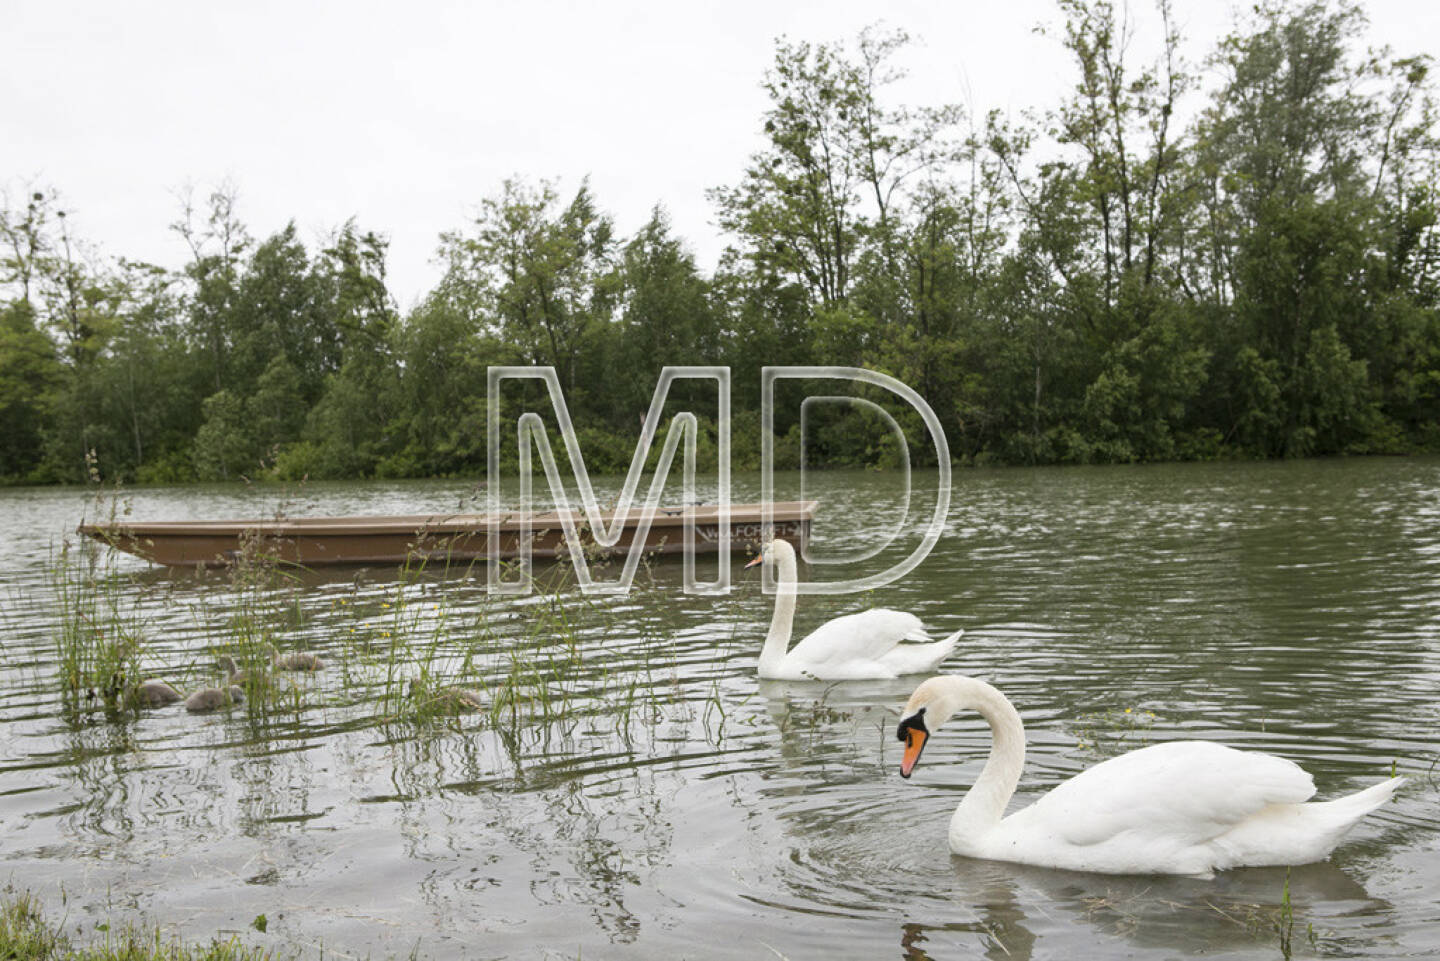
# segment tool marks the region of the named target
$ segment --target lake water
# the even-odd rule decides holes
[[[946,669],[983,676],[1008,694],[1026,721],[1030,754],[1012,810],[1096,761],[1138,745],[1199,737],[1292,757],[1314,774],[1321,798],[1354,790],[1398,771],[1411,777],[1395,801],[1368,817],[1328,862],[1289,872],[1293,928],[1283,922],[1284,869],[1242,869],[1203,880],[1066,873],[951,857],[945,842],[948,817],[989,750],[988,730],[974,717],[946,725],[910,782],[899,778],[895,714],[918,679],[841,684],[757,682],[754,666],[773,603],[739,556],[729,597],[684,595],[679,563],[657,563],[628,597],[583,598],[572,590],[514,598],[487,596],[483,574],[349,570],[255,582],[153,569],[133,558],[113,558],[104,629],[134,633],[147,672],[190,690],[217,681],[214,659],[246,631],[327,656],[327,669],[285,682],[271,706],[194,716],[175,706],[122,715],[64,697],[53,640],[63,619],[53,595],[56,552],[94,502],[78,490],[0,490],[0,883],[31,891],[82,936],[106,920],[143,918],[190,938],[230,937],[308,956],[519,958],[1280,958],[1283,927],[1295,957],[1431,957],[1440,955],[1440,746],[1440,459],[1340,461],[957,472],[946,532],[933,554],[903,580],[865,596],[801,596],[797,632],[849,610],[882,605],[916,612],[934,632],[967,631]],[[143,489],[120,494],[135,519],[455,510],[474,492],[462,483],[377,483],[275,488]],[[893,474],[811,474],[808,491],[823,501],[816,548],[846,552],[878,540],[902,494]],[[404,709],[404,681],[419,674],[468,684],[502,709],[457,717],[416,717]],[[734,499],[755,499],[759,478],[740,477]]]

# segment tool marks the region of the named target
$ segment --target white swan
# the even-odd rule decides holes
[[[963,630],[934,643],[916,615],[885,609],[873,609],[832,619],[819,627],[787,652],[792,630],[797,591],[797,575],[794,548],[782,539],[773,539],[746,568],[768,561],[777,567],[777,593],[771,625],[757,664],[760,678],[787,680],[835,680],[888,678],[934,670],[953,650]]]
[[[958,710],[977,710],[990,724],[994,743],[982,772],[956,809],[949,827],[950,850],[961,855],[1049,867],[1119,874],[1174,874],[1206,877],[1230,867],[1300,864],[1323,860],[1360,818],[1388,800],[1405,778],[1395,777],[1336,800],[1305,803],[1315,791],[1311,776],[1290,760],[1199,740],[1157,744],[1109,759],[1067,780],[1032,805],[1002,818],[1023,769],[1025,733],[1018,713],[1002,693],[984,681],[962,676],[940,676],[923,681],[907,702],[897,734],[905,745],[900,774],[909,777],[930,735]]]

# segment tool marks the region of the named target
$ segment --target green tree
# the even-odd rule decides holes
[[[1209,355],[1207,348],[1170,353],[1197,328],[1170,306],[1176,296],[1171,265],[1184,247],[1185,216],[1192,205],[1173,120],[1191,80],[1180,57],[1168,3],[1160,3],[1161,45],[1152,64],[1136,68],[1131,45],[1135,25],[1108,0],[1062,0],[1063,42],[1078,76],[1072,95],[1047,117],[1051,145],[1041,146],[1035,129],[1012,126],[992,113],[987,130],[988,144],[1010,180],[1020,219],[1005,309],[1021,308],[1015,318],[1029,347],[1027,363],[1007,363],[1005,375],[1023,380],[1003,390],[1009,405],[1028,393],[1028,424],[1011,427],[1012,440],[1022,436],[1025,459],[1126,460],[1175,456],[1175,437],[1192,419],[1189,401],[1202,391]],[[1038,285],[1022,295],[1015,283]]]
[[[183,195],[181,217],[169,227],[185,241],[193,256],[182,272],[190,285],[185,298],[189,330],[204,364],[196,370],[208,384],[207,394],[232,384],[231,355],[235,339],[231,318],[243,265],[243,255],[253,242],[238,215],[238,191],[232,184],[223,184],[207,195],[203,220],[190,191]]]
[[[739,185],[710,191],[722,225],[738,242],[737,252],[757,275],[799,285],[815,308],[833,311],[847,302],[866,243],[875,244],[888,264],[892,258],[895,209],[905,203],[909,188],[953,158],[953,132],[962,115],[958,107],[894,108],[883,103],[883,91],[906,75],[891,62],[910,40],[905,34],[865,30],[853,55],[841,45],[777,42],[774,63],[762,83],[771,103],[763,121],[767,147],[753,156]]]
[[[32,306],[24,297],[0,308],[0,483],[25,480],[34,476],[43,458],[43,428],[49,417],[49,406],[64,374],[52,343],[35,325]]]
[[[397,449],[376,467],[388,476],[449,475],[482,471],[486,464],[487,423],[484,416],[488,366],[518,363],[522,361],[514,347],[485,330],[481,316],[433,293],[405,318],[397,337],[396,351],[400,364],[398,397],[391,427]]]
[[[613,262],[615,239],[610,217],[597,209],[587,184],[582,184],[570,203],[560,208],[554,186],[546,182],[534,189],[514,179],[506,181],[499,196],[483,200],[473,235],[454,232],[442,235],[441,256],[447,267],[440,295],[451,304],[492,319],[499,333],[516,346],[528,363],[554,366],[570,397],[578,397],[580,362],[599,326],[609,319],[614,300]]]
[[[637,433],[638,418],[647,410],[661,370],[665,365],[722,364],[721,314],[711,299],[710,288],[684,244],[674,236],[667,213],[657,205],[647,223],[623,245],[617,265],[617,295],[614,322],[607,328],[605,348],[594,352],[588,379],[608,384],[602,398],[610,426],[626,434]],[[714,389],[680,381],[673,386],[671,396],[683,409],[714,409]]]
[[[1221,354],[1217,394],[1231,404],[1227,433],[1255,453],[1286,456],[1388,447],[1398,428],[1381,405],[1393,395],[1411,417],[1415,387],[1430,380],[1425,366],[1435,356],[1422,345],[1435,328],[1423,318],[1435,305],[1425,301],[1426,253],[1412,261],[1411,254],[1433,248],[1434,192],[1417,184],[1418,171],[1434,168],[1433,113],[1428,110],[1422,61],[1352,63],[1350,52],[1365,23],[1354,5],[1317,3],[1296,6],[1260,5],[1248,30],[1227,37],[1215,58],[1226,79],[1200,123],[1196,170],[1205,208],[1209,266],[1196,280],[1209,279],[1208,301],[1230,307],[1217,337]],[[1276,410],[1233,409],[1234,397],[1274,398]],[[1365,90],[1366,80],[1390,81],[1378,96]],[[1394,346],[1409,342],[1408,360],[1396,362]],[[1432,397],[1421,387],[1422,407]]]
[[[200,423],[199,395],[194,374],[194,360],[184,323],[175,274],[153,265],[122,261],[112,279],[116,304],[114,330],[97,372],[106,401],[102,406],[105,416],[115,419],[115,437],[125,437],[125,446],[111,451],[106,465],[124,477],[152,481],[182,481],[192,477],[188,448]]]
[[[221,390],[205,398],[202,407],[204,420],[195,437],[193,453],[196,474],[203,480],[233,480],[257,475],[260,467],[257,441],[252,430],[252,423],[246,412],[244,399],[227,390]]]
[[[257,379],[278,358],[283,357],[298,374],[303,402],[314,403],[321,394],[325,376],[339,369],[342,359],[341,330],[334,303],[335,285],[329,282],[327,264],[312,262],[292,223],[257,245],[240,276],[227,322],[231,353],[227,387],[243,396],[254,390]]]
[[[0,284],[12,289],[13,300],[32,303],[42,261],[49,253],[51,239],[48,227],[56,200],[54,191],[28,183],[23,191],[25,199],[23,210],[13,206],[8,191],[0,193],[0,242],[3,246],[3,254],[0,258]]]

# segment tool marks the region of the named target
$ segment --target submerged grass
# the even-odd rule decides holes
[[[505,562],[501,581],[526,585],[525,595],[491,594],[486,588],[486,561],[455,560],[443,539],[431,540],[421,533],[405,566],[377,583],[359,571],[346,587],[285,562],[282,543],[248,536],[223,570],[156,579],[170,590],[191,595],[188,603],[158,609],[146,578],[116,566],[116,555],[97,544],[68,545],[54,566],[59,650],[68,705],[79,709],[98,697],[124,695],[117,679],[139,679],[146,616],[164,615],[168,637],[190,637],[187,671],[200,667],[200,686],[224,686],[237,669],[247,696],[242,715],[260,728],[317,709],[339,709],[343,724],[461,722],[467,729],[488,728],[512,738],[529,729],[548,738],[581,729],[590,737],[608,733],[624,745],[663,721],[702,718],[705,738],[718,738],[726,720],[718,682],[706,681],[695,691],[684,685],[666,624],[671,600],[657,586],[649,556],[625,598],[585,594],[568,559],[533,565]],[[276,671],[273,655],[313,647],[324,657],[326,668],[317,674]],[[593,577],[604,580],[613,561],[586,542]]]
[[[607,636],[614,629],[615,607],[577,590],[574,569],[564,562],[535,569],[513,562],[503,564],[501,581],[526,585],[527,595],[519,598],[480,594],[478,603],[457,611],[445,586],[472,580],[474,561],[460,571],[434,562],[444,552],[416,550],[381,606],[383,616],[365,627],[349,626],[345,635],[362,645],[381,675],[380,712],[387,719],[403,718],[423,722],[435,716],[475,713],[491,727],[513,733],[522,726],[551,723],[590,710],[615,718],[617,730],[629,730],[639,690],[654,687],[648,657],[642,663],[617,666],[613,658],[598,657],[588,639]],[[606,561],[587,544],[593,571],[603,571]]]
[[[1305,947],[1321,954],[1337,954],[1338,945],[1323,938],[1310,921],[1305,924],[1300,941],[1296,939],[1296,908],[1292,898],[1291,868],[1286,867],[1281,878],[1281,889],[1277,901],[1234,900],[1217,893],[1196,901],[1182,901],[1151,894],[1148,888],[1138,893],[1125,896],[1108,895],[1083,898],[1086,919],[1106,921],[1109,931],[1118,934],[1131,934],[1146,926],[1158,911],[1163,915],[1181,911],[1192,916],[1217,919],[1253,939],[1256,944],[1273,944],[1283,961],[1290,961]]]

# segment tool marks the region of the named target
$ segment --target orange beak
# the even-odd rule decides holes
[[[909,778],[915,765],[918,761],[928,738],[928,734],[924,729],[915,727],[905,729],[905,747],[901,762],[900,771],[902,777]]]

